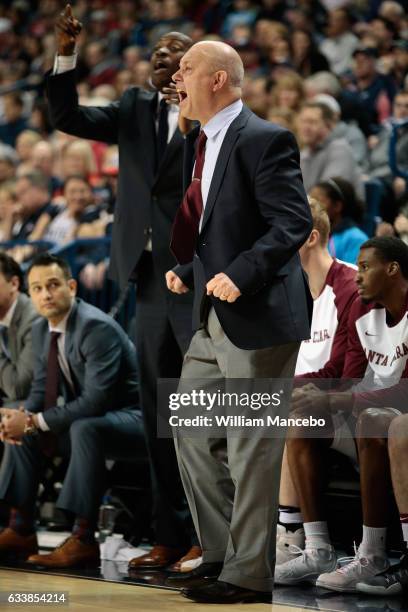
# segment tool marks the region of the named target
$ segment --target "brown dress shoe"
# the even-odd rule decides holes
[[[38,547],[37,536],[35,533],[28,536],[21,535],[12,529],[10,528],[6,528],[0,532],[0,557],[3,558],[10,557],[22,559],[26,559],[30,555],[38,552]]]
[[[40,554],[32,555],[27,559],[27,563],[44,567],[64,568],[89,566],[96,567],[100,565],[100,559],[99,546],[97,542],[89,543],[85,543],[75,536],[69,536],[63,543],[48,554]]]
[[[139,570],[140,569],[159,569],[164,568],[178,559],[186,552],[185,549],[172,548],[159,545],[155,545],[151,551],[144,555],[130,560],[129,565],[129,569]]]
[[[182,568],[182,564],[187,561],[192,561],[197,559],[202,556],[202,550],[200,546],[192,546],[186,555],[185,555],[175,563],[168,568],[171,572],[187,572],[192,569],[188,567],[186,568]]]

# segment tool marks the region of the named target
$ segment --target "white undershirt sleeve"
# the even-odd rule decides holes
[[[77,59],[77,53],[72,54],[74,55],[68,56],[55,55],[53,70],[53,75],[61,74],[68,71],[72,70],[76,67]]]
[[[42,413],[41,412],[37,414],[37,416],[39,427],[42,431],[49,431],[50,429],[47,424],[44,418]]]

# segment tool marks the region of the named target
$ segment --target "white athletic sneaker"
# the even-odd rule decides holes
[[[294,558],[298,553],[293,552],[293,549],[290,549],[291,546],[295,546],[302,550],[303,550],[305,543],[305,536],[304,529],[300,528],[294,532],[289,531],[282,524],[277,524],[276,562],[276,565],[280,565]]]
[[[299,583],[306,582],[314,584],[318,576],[324,571],[329,572],[333,570],[337,567],[337,560],[334,548],[328,544],[322,544],[317,548],[311,548],[303,550],[295,546],[290,547],[292,554],[297,555],[296,557],[280,565],[275,566],[275,584],[293,585]]]
[[[372,555],[362,556],[361,552],[355,548],[355,556],[340,558],[339,562],[346,562],[341,567],[329,573],[324,573],[319,576],[315,585],[330,590],[344,592],[357,592],[356,585],[388,569],[389,562],[387,557],[376,555]]]

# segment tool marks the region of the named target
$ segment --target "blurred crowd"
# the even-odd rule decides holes
[[[306,190],[319,190],[320,201],[325,201],[332,225],[331,254],[353,263],[361,243],[371,234],[408,236],[408,122],[408,60],[408,17],[403,0],[358,0],[352,3],[342,0],[209,0],[201,2],[177,0],[117,0],[79,0],[73,4],[74,15],[84,24],[78,43],[77,79],[81,105],[106,105],[116,101],[132,85],[151,89],[149,56],[158,38],[168,31],[182,31],[197,41],[205,39],[226,40],[238,50],[246,69],[243,99],[257,115],[292,129],[298,140]],[[109,236],[114,210],[118,157],[117,147],[95,142],[88,142],[54,131],[50,125],[43,85],[45,72],[53,67],[55,52],[54,20],[66,3],[55,0],[5,0],[0,6],[0,241],[43,240],[60,246],[76,238]],[[19,262],[29,259],[32,250],[13,246],[12,254]],[[374,198],[376,206],[375,218],[363,225]],[[395,137],[396,141],[390,161],[390,143]]]

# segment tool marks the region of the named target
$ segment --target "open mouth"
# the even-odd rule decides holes
[[[181,104],[187,97],[187,93],[184,91],[180,89],[177,89],[177,93],[179,97],[179,103]]]
[[[165,61],[161,60],[157,60],[154,64],[154,72],[156,72],[167,71],[168,67]]]

